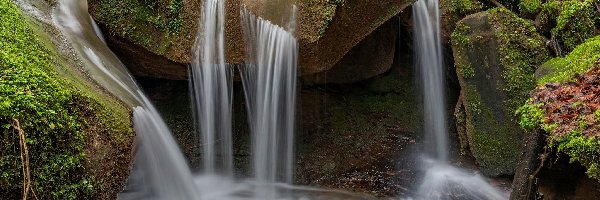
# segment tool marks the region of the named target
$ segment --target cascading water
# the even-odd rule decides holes
[[[433,150],[433,156],[438,160],[444,162],[448,161],[448,135],[446,118],[444,84],[444,76],[439,27],[439,21],[438,0],[420,0],[415,3],[413,7],[413,16],[415,27],[415,42],[419,77],[421,82],[424,116],[424,132],[428,143],[427,150]]]
[[[418,190],[417,199],[469,199],[492,200],[508,199],[507,195],[500,192],[489,184],[480,176],[455,168],[449,164],[449,147],[445,105],[444,78],[444,73],[439,22],[440,22],[438,0],[419,0],[413,6],[413,18],[415,26],[414,30],[418,71],[422,93],[424,113],[424,128],[426,148],[429,152],[428,156],[436,159],[425,159],[426,170],[424,179]]]
[[[260,182],[278,182],[291,183],[293,179],[295,114],[298,44],[296,38],[282,27],[276,25],[253,14],[245,6],[241,10],[242,25],[246,44],[247,62],[245,66],[240,69],[246,98],[252,141],[253,169],[256,180]],[[293,17],[288,24],[288,30],[294,30]]]
[[[125,67],[103,42],[94,30],[92,21],[87,11],[87,2],[78,0],[61,0],[53,14],[54,22],[67,37],[84,66],[87,73],[97,82],[109,91],[134,108],[133,118],[136,134],[136,153],[134,161],[134,167],[126,190],[131,189],[136,191],[126,192],[120,195],[119,199],[192,199],[197,196],[192,175],[186,162],[168,128],[150,102],[143,94]]]
[[[259,200],[268,199],[261,195],[247,195],[252,192],[265,191],[263,188],[280,191],[286,191],[284,196],[279,196],[271,199],[362,199],[361,197],[348,193],[293,186],[288,184],[269,182],[247,181],[236,182],[228,178],[216,176],[193,176],[187,163],[166,125],[150,102],[143,94],[125,67],[100,38],[99,32],[94,32],[94,23],[88,15],[86,1],[72,0],[60,0],[53,14],[54,24],[60,28],[85,68],[86,72],[99,84],[134,108],[133,119],[136,136],[136,152],[133,169],[124,192],[119,195],[118,199],[126,199],[210,200],[242,200],[246,199]],[[289,64],[279,63],[281,67],[291,67],[286,77],[293,81],[288,83],[291,94],[295,94],[295,63],[297,58],[297,45],[294,38],[293,45],[279,47],[292,47],[292,52],[285,49],[277,49],[290,57],[282,56],[276,59],[283,59]],[[288,102],[286,110],[293,113],[294,100],[295,95],[291,95],[279,100]],[[285,160],[289,164],[282,181],[291,180],[291,157]],[[293,116],[286,116],[287,122],[292,122],[287,130],[292,130],[284,133],[293,134]],[[292,144],[283,148],[285,152],[291,152]],[[287,38],[288,43],[293,38]],[[270,49],[262,48],[265,52]],[[289,141],[286,145],[293,142]]]
[[[204,173],[209,174],[219,173],[225,175],[231,175],[233,171],[232,146],[232,77],[232,69],[225,64],[224,43],[224,36],[225,0],[205,0],[203,7],[203,16],[197,32],[196,40],[194,48],[194,60],[191,67],[191,89],[195,111],[195,118],[196,128],[201,134],[201,141],[203,160]]]

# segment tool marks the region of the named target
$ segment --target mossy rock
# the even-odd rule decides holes
[[[573,80],[576,75],[584,73],[592,67],[594,63],[600,60],[600,35],[586,40],[586,42],[578,46],[569,54],[563,58],[555,58],[548,61],[541,65],[536,72],[537,81],[540,86],[550,82],[564,82]]]
[[[114,199],[126,180],[129,168],[133,133],[129,109],[121,102],[92,83],[77,70],[66,64],[59,55],[47,35],[25,17],[17,7],[9,0],[0,0],[0,86],[0,153],[0,197],[7,199],[21,199],[24,179],[23,166],[28,167],[31,175],[30,183],[29,198],[50,199]],[[28,154],[28,162],[20,157]],[[26,152],[23,144],[28,147]]]
[[[129,53],[120,55],[126,63],[130,60],[137,61],[128,65],[137,67],[131,71],[138,75],[180,80],[187,78],[187,69],[186,65],[192,62],[192,47],[194,43],[201,12],[203,0],[155,0],[151,1],[143,0],[89,0],[90,15],[112,36],[106,38],[113,49],[133,49]],[[415,0],[382,0],[378,1],[364,0],[302,0],[295,2],[298,9],[296,17],[297,21],[296,36],[300,45],[299,54],[299,70],[302,75],[315,74],[329,70],[345,56],[357,44],[383,24],[409,6]],[[245,58],[243,35],[239,10],[242,4],[248,4],[248,8],[268,10],[256,12],[271,15],[280,11],[276,9],[267,9],[252,4],[269,3],[269,1],[229,0],[226,2],[225,33],[225,52],[227,63],[234,64],[242,64]],[[145,60],[131,59],[136,57],[150,58]],[[115,37],[119,42],[111,42]],[[170,63],[165,60],[176,63]]]
[[[531,130],[536,129],[543,129],[550,136],[548,141],[547,148],[556,148],[558,153],[564,153],[569,156],[571,162],[579,162],[586,168],[588,176],[600,181],[600,143],[600,139],[596,136],[590,136],[583,134],[587,130],[594,127],[585,125],[576,127],[567,134],[553,134],[553,130],[562,126],[569,126],[569,124],[559,123],[548,124],[546,117],[547,111],[539,108],[545,105],[544,102],[536,104],[527,101],[519,110],[520,120],[520,125],[525,129]],[[577,82],[576,77],[594,68],[600,68],[600,36],[588,39],[585,43],[578,45],[570,54],[563,58],[555,58],[548,61],[541,66],[536,72],[538,88],[542,89],[548,84],[553,82],[556,88],[560,84],[568,84],[568,82]],[[592,114],[596,122],[600,122],[600,110],[597,110]],[[578,112],[568,114],[582,114]],[[581,102],[585,107],[587,103]]]
[[[542,4],[535,20],[535,23],[538,29],[545,35],[549,35],[556,39],[562,47],[563,51],[562,53],[566,54],[573,50],[578,45],[582,43],[587,39],[592,37],[598,33],[598,27],[596,26],[600,21],[600,17],[597,11],[596,5],[600,3],[598,0],[586,0],[582,1],[578,0],[571,0],[561,1],[551,0]]]
[[[535,68],[548,58],[543,39],[536,31],[532,24],[508,10],[500,8],[496,8],[491,10],[470,15],[460,21],[452,35],[452,47],[454,55],[456,69],[461,87],[462,104],[465,113],[456,113],[464,117],[464,124],[458,124],[458,127],[465,127],[466,133],[460,133],[467,136],[471,152],[485,174],[492,175],[513,174],[515,168],[523,136],[522,132],[514,115],[514,111],[526,101],[529,91],[535,87],[534,73]]]

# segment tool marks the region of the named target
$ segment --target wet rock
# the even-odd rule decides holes
[[[543,131],[538,129],[530,133],[526,139],[524,144],[522,147],[522,151],[519,157],[519,161],[515,173],[515,175],[512,186],[511,200],[531,200],[535,199],[536,195],[537,181],[536,176],[541,168],[542,161],[541,157],[544,150],[545,142],[545,136]]]
[[[452,47],[454,55],[456,69],[461,87],[462,102],[459,102],[457,113],[459,132],[463,141],[463,147],[468,145],[471,152],[484,174],[496,176],[513,174],[521,145],[523,134],[514,115],[515,110],[524,103],[530,90],[534,88],[535,82],[533,75],[536,67],[548,58],[547,52],[542,37],[535,32],[535,28],[527,21],[505,9],[496,8],[489,11],[481,12],[467,16],[458,23],[452,35]],[[465,109],[460,109],[461,104]],[[468,142],[464,141],[465,135]],[[464,127],[461,134],[461,127]]]
[[[315,74],[307,75],[303,77],[304,84],[345,83],[350,83],[367,79],[383,73],[387,71],[391,68],[394,61],[396,46],[396,42],[398,35],[398,18],[394,17],[378,28],[354,47],[336,64],[329,70]]]
[[[194,42],[200,13],[201,1],[197,0],[184,1],[180,0],[173,0],[166,4],[162,1],[150,3],[134,0],[115,1],[111,0],[90,0],[90,13],[102,26],[106,27],[108,34],[117,35],[126,39],[127,43],[122,43],[112,48],[132,49],[132,45],[139,45],[148,50],[143,57],[152,58],[145,62],[135,62],[138,67],[133,70],[144,70],[134,73],[171,79],[179,79],[185,68],[172,68],[168,74],[160,73],[166,70],[155,69],[160,65],[148,65],[154,63],[169,63],[163,59],[185,64],[190,63],[192,59],[191,49]],[[299,65],[301,74],[312,74],[326,71],[330,69],[337,63],[355,46],[378,27],[406,8],[413,0],[355,1],[336,1],[332,0],[322,1],[310,0],[312,1],[297,1],[298,17],[297,35],[300,45]],[[227,63],[238,64],[244,61],[244,45],[240,23],[239,12],[240,5],[246,1],[236,0],[227,1],[226,28],[225,34]]]

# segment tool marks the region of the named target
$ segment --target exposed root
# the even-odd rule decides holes
[[[527,198],[530,199],[534,199],[531,195],[532,188],[533,186],[538,184],[537,181],[537,176],[543,168],[545,164],[548,160],[548,158],[553,151],[549,150],[546,146],[544,149],[544,153],[540,155],[540,163],[536,170],[528,177],[528,187]]]
[[[20,123],[17,119],[13,119],[11,123],[12,127],[16,130],[19,136],[20,156],[22,165],[23,179],[23,192],[22,190],[23,196],[23,200],[27,200],[28,194],[31,189],[32,194],[35,199],[38,199],[37,196],[32,188],[31,184],[31,180],[29,162],[28,147],[26,143],[26,139],[25,134],[23,129],[21,128]]]

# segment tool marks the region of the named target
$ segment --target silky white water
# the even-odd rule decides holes
[[[245,6],[240,11],[246,45],[247,63],[240,69],[245,93],[248,116],[252,138],[252,145],[253,167],[254,176],[257,181],[271,183],[275,182],[292,183],[294,167],[294,144],[295,114],[298,50],[298,43],[293,34],[278,26],[251,13]],[[293,21],[287,25],[294,25]]]
[[[449,148],[445,102],[445,81],[440,32],[440,20],[438,0],[418,0],[413,6],[414,33],[416,52],[416,60],[419,82],[422,92],[424,119],[424,127],[426,154],[423,164],[426,170],[423,180],[417,191],[417,199],[431,200],[452,199],[495,200],[508,199],[507,195],[502,193],[487,183],[483,177],[454,167],[449,164]]]
[[[433,157],[444,162],[448,160],[448,154],[449,150],[445,103],[444,80],[444,70],[443,66],[439,28],[439,12],[437,0],[419,0],[413,6],[413,18],[415,27],[415,39],[417,71],[419,76],[420,84],[422,91],[424,122],[423,126],[426,139],[428,153]]]
[[[193,51],[194,53],[194,59],[191,68],[191,90],[194,107],[195,124],[196,130],[199,133],[202,150],[203,169],[205,174],[218,174],[229,176],[233,174],[232,137],[232,69],[225,64],[224,42],[225,18],[225,0],[205,0],[202,9],[203,13],[200,22]]]
[[[283,162],[279,175],[273,175],[278,182],[269,182],[267,178],[260,178],[238,181],[221,176],[201,175],[192,174],[190,168],[166,125],[156,110],[140,89],[126,68],[106,45],[99,29],[87,12],[87,2],[75,0],[59,0],[56,8],[45,23],[56,26],[65,37],[65,44],[73,49],[66,50],[70,56],[81,62],[82,70],[103,88],[114,95],[133,108],[133,122],[136,135],[134,164],[127,186],[118,198],[123,199],[197,199],[220,200],[253,199],[259,200],[270,199],[322,199],[326,200],[345,199],[370,199],[364,196],[338,191],[325,190],[298,186],[280,182],[291,182],[293,167],[293,140],[288,140],[278,145],[286,158],[274,163]],[[265,35],[275,34],[278,41],[285,45],[272,46],[260,44],[249,48],[256,50],[253,54],[264,55],[262,59],[277,61],[278,65],[269,65],[271,69],[289,67],[281,81],[281,86],[286,88],[282,100],[288,102],[280,104],[286,108],[274,109],[290,111],[286,113],[278,112],[277,116],[283,116],[286,125],[276,129],[291,137],[285,138],[293,139],[294,116],[295,110],[297,43],[293,35],[284,33],[278,28],[270,27]],[[267,196],[258,194],[261,191],[275,191]],[[280,53],[261,53],[257,51],[275,51]],[[294,27],[292,22],[285,27]],[[264,170],[261,174],[270,174]],[[263,38],[256,35],[250,37]],[[254,18],[258,23],[260,18]],[[267,47],[255,48],[262,45]],[[41,12],[31,14],[45,14]],[[269,23],[263,20],[264,24]]]
[[[237,181],[220,175],[192,174],[190,168],[166,125],[156,110],[142,92],[126,68],[105,44],[99,31],[94,28],[94,23],[87,12],[87,1],[69,0],[61,0],[53,14],[54,23],[63,33],[77,55],[75,55],[85,68],[86,73],[108,91],[112,93],[134,108],[133,116],[134,128],[136,133],[134,165],[129,178],[127,186],[118,198],[126,200],[131,199],[192,200],[230,200],[299,199],[328,199],[363,199],[363,197],[348,193],[342,192],[294,186],[290,184],[251,180]],[[269,194],[279,194],[274,196],[257,195],[256,191],[278,191]],[[291,180],[291,173],[288,173],[288,180]]]

